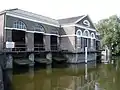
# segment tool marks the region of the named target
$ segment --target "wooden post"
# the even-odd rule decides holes
[[[87,64],[85,64],[85,78],[87,81],[88,73]]]
[[[87,63],[87,47],[85,47],[85,63]]]

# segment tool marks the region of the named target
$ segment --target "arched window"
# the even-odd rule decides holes
[[[81,48],[82,43],[81,40],[82,32],[79,28],[76,33],[77,37],[77,44],[76,42],[77,48]]]
[[[95,34],[93,33],[91,33],[91,38],[94,39],[95,39]]]
[[[21,21],[15,21],[13,24],[13,28],[22,29],[27,29],[25,23]]]
[[[90,36],[90,32],[87,30],[86,29],[83,33],[83,36],[89,37]]]
[[[40,24],[36,24],[34,28],[35,31],[44,32],[45,32],[45,31],[44,27]]]
[[[82,32],[79,28],[79,30],[77,30],[76,35],[79,36],[77,37],[82,36]]]
[[[90,27],[90,22],[88,20],[84,20],[83,23],[85,25],[88,27]]]
[[[94,44],[95,40],[94,42],[95,36],[95,34],[93,33],[91,33],[91,47],[93,50],[94,46]]]

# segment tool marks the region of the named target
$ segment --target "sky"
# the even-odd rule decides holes
[[[85,15],[88,14],[93,22],[95,23],[102,19],[107,18],[112,15],[113,15],[117,14],[116,15],[120,16],[120,7],[119,3],[120,1],[118,0],[1,0],[0,3],[1,3],[0,7],[0,11],[2,11],[6,9],[10,9],[17,8],[32,12],[38,14],[45,16],[50,17],[54,19],[58,19],[70,17],[79,16],[85,14]]]

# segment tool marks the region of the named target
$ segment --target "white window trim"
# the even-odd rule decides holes
[[[88,20],[84,20],[83,23],[84,25],[87,25],[87,27],[90,27],[90,22]],[[87,23],[88,24],[86,24],[86,23]]]
[[[74,34],[70,34],[72,35],[62,35],[59,37],[73,37],[78,36]]]
[[[79,28],[76,32],[77,37],[81,37],[83,35],[81,30]],[[82,35],[78,35],[78,32],[82,33],[80,34]]]
[[[43,33],[45,35],[52,35],[60,37],[60,35],[56,34],[52,34],[43,32],[35,31],[29,31],[25,29],[12,28],[6,27],[3,29],[14,30],[19,30],[32,33]]]
[[[88,15],[85,15],[79,19],[73,23],[77,23],[87,16]]]
[[[83,36],[86,37],[90,37],[90,33],[89,30],[86,29],[85,31],[84,29]],[[88,36],[86,36],[84,35],[85,33],[86,31],[88,34]]]
[[[92,31],[91,36],[92,37],[90,38],[95,39],[95,35]],[[93,38],[92,36],[93,34]]]
[[[13,28],[5,27],[5,29],[12,30],[17,30],[24,31],[28,31],[25,29]]]
[[[27,28],[24,22],[23,22],[19,20],[15,21],[13,24],[13,28],[21,29],[27,29]],[[18,26],[20,27],[17,27]],[[23,27],[24,27],[25,28],[23,28]]]

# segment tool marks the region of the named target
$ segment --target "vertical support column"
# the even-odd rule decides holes
[[[51,64],[52,62],[52,53],[50,51],[51,51],[51,36],[49,35],[45,35],[44,38],[45,51],[49,51],[49,54],[48,52],[46,55],[46,59],[50,61],[47,62],[47,64]]]
[[[27,47],[27,51],[34,51],[34,33],[27,32],[25,36],[25,39]],[[28,58],[32,63],[29,64],[29,66],[34,66],[34,53],[29,54],[29,57]]]
[[[32,53],[29,55],[29,60],[32,62],[28,65],[30,66],[34,66],[34,53]]]
[[[88,60],[87,56],[89,56],[87,54],[88,50],[87,52],[87,47],[85,47],[85,63],[87,63],[87,58]]]
[[[82,42],[81,46],[81,50],[83,53],[84,49],[84,39],[85,38],[81,37],[81,44]]]
[[[6,30],[6,41],[4,42],[9,41],[7,42],[12,42],[12,30]],[[13,51],[12,50],[11,48],[9,48],[5,50],[9,51]]]
[[[13,67],[13,58],[11,54],[7,54],[9,55],[6,55],[6,61],[7,59],[6,64],[6,68],[8,69],[12,69]]]
[[[46,35],[45,34],[44,39],[45,51],[51,51],[51,44],[50,35]]]
[[[57,38],[57,49],[60,50],[60,41],[58,35]]]
[[[25,40],[27,47],[27,51],[34,51],[34,33],[26,32],[25,39],[27,40]]]

